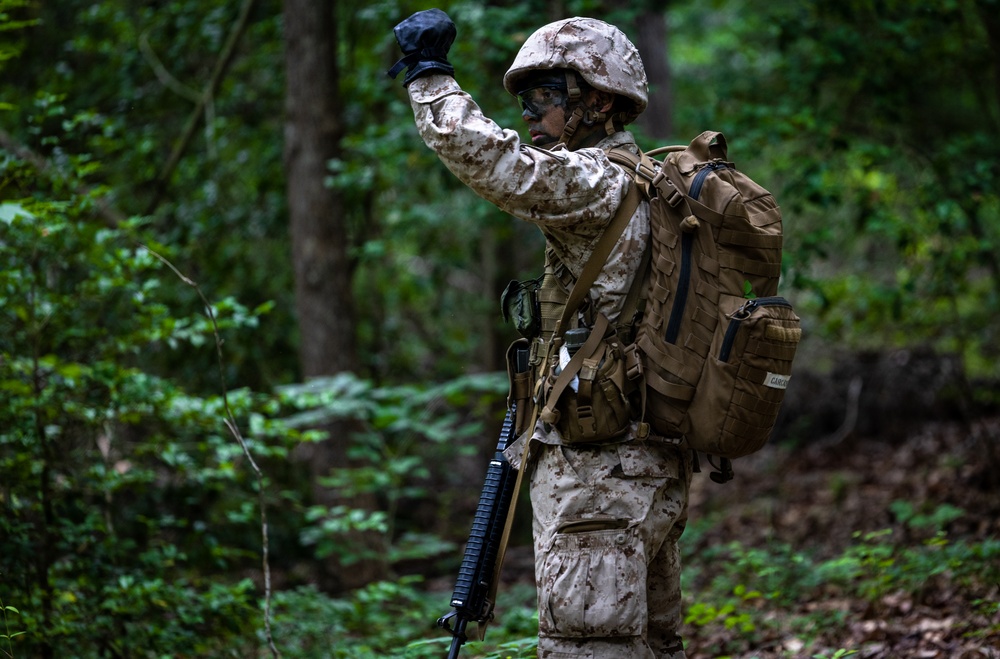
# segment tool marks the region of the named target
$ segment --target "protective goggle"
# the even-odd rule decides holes
[[[547,113],[552,107],[564,105],[568,98],[568,93],[565,85],[549,84],[544,84],[518,92],[517,97],[523,111],[539,117]]]

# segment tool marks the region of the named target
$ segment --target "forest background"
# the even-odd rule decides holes
[[[441,657],[448,639],[431,624],[444,612],[503,410],[502,354],[515,333],[499,319],[498,295],[509,280],[537,276],[543,247],[540,235],[468,193],[419,141],[403,89],[384,74],[398,56],[391,27],[428,3],[325,0],[0,1],[0,654],[7,657]],[[786,239],[782,291],[798,308],[806,333],[783,418],[768,449],[737,465],[737,480],[722,488],[697,479],[685,547],[686,627],[690,656],[990,656],[1000,641],[997,430],[1000,275],[1000,8],[998,0],[892,0],[596,2],[442,2],[460,31],[451,56],[458,80],[503,127],[521,127],[518,106],[502,89],[501,78],[525,36],[545,22],[572,15],[597,16],[621,26],[640,46],[650,76],[652,103],[635,131],[643,147],[686,142],[708,127],[726,134],[736,165],[774,192],[784,210]],[[527,505],[520,512],[496,623],[468,656],[534,656],[534,631]]]

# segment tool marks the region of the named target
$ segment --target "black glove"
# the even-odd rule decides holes
[[[417,78],[434,73],[443,73],[454,76],[454,67],[447,61],[447,54],[456,37],[456,26],[445,12],[439,9],[431,9],[415,13],[397,25],[393,30],[404,56],[387,72],[390,77],[395,78],[405,66],[409,68],[403,81],[404,87]]]

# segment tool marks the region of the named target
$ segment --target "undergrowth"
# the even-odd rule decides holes
[[[977,541],[949,537],[942,527],[962,511],[935,510],[936,523],[917,527],[927,519],[904,518],[906,529],[854,534],[853,543],[833,558],[820,558],[782,542],[754,548],[735,541],[698,555],[687,556],[684,574],[686,632],[716,639],[701,648],[700,657],[750,656],[754,648],[778,638],[792,638],[801,649],[793,656],[848,657],[860,648],[840,647],[834,640],[848,638],[847,625],[859,609],[877,613],[893,598],[922,598],[933,586],[963,600],[968,611],[996,621],[1000,610],[989,594],[1000,581],[1000,538]],[[451,637],[433,624],[448,608],[449,592],[429,592],[419,577],[407,577],[397,581],[373,584],[344,598],[332,599],[309,587],[276,594],[274,634],[285,659],[370,658],[430,659],[446,655]],[[523,585],[501,591],[496,620],[488,627],[485,642],[471,640],[462,648],[462,657],[482,659],[518,659],[535,657],[537,626],[533,587]],[[969,634],[997,634],[1000,629],[969,630]],[[909,532],[919,528],[919,537]]]
[[[710,651],[712,658],[751,652],[756,647],[776,644],[776,639],[794,639],[795,653],[787,656],[844,657],[852,648],[828,648],[837,639],[850,638],[850,624],[864,617],[876,619],[889,616],[901,601],[912,606],[943,592],[965,611],[996,622],[991,629],[978,629],[970,622],[966,634],[996,635],[1000,630],[997,606],[988,597],[1000,584],[1000,539],[993,538],[977,541],[949,537],[943,527],[963,513],[952,506],[941,506],[929,516],[905,515],[907,502],[893,504],[904,527],[854,534],[851,544],[835,557],[822,559],[780,541],[761,547],[750,547],[736,541],[689,558],[683,576],[687,630],[710,639],[701,649]]]

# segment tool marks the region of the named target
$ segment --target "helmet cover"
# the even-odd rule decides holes
[[[525,41],[504,77],[504,87],[510,94],[518,94],[523,78],[537,70],[568,69],[575,71],[593,88],[628,98],[634,106],[633,120],[646,108],[648,100],[647,78],[638,50],[619,28],[597,19],[575,17],[548,24],[538,29]]]

